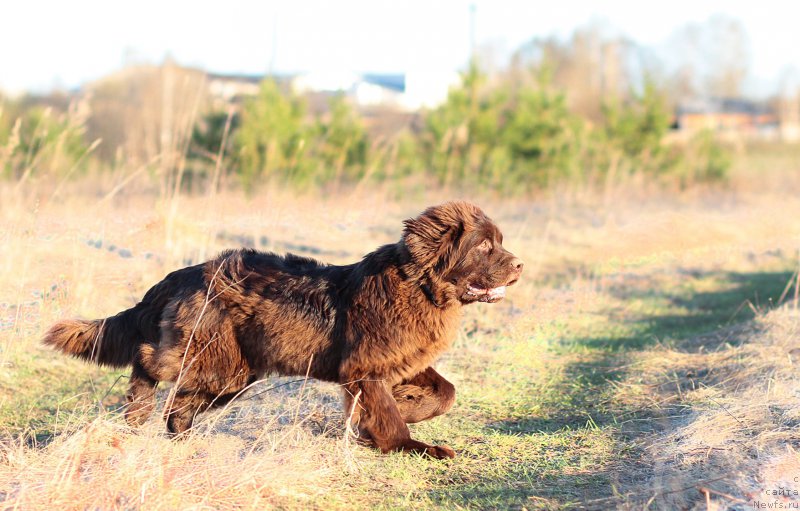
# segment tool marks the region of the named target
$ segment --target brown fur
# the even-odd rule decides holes
[[[384,452],[395,450],[418,452],[441,458],[455,455],[450,447],[428,445],[411,439],[407,425],[446,413],[455,400],[455,388],[429,366],[452,342],[464,303],[500,300],[504,286],[517,282],[523,263],[502,247],[502,233],[480,209],[468,203],[452,202],[428,209],[418,217],[406,221],[402,239],[366,255],[360,263],[332,267],[304,257],[241,250],[227,251],[209,262],[175,271],[148,291],[139,304],[108,319],[91,321],[66,320],[53,325],[43,342],[85,360],[116,367],[133,365],[126,418],[132,425],[145,421],[154,407],[155,385],[160,381],[176,381],[175,395],[166,414],[168,429],[175,434],[189,429],[196,413],[228,401],[252,382],[266,374],[305,375],[341,384],[345,392],[345,412],[350,414],[367,441]]]

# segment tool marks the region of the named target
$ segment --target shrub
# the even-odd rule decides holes
[[[15,119],[10,128],[7,122],[4,129],[0,130],[0,161],[3,175],[18,180],[41,174],[66,176],[77,168],[88,152],[97,145],[99,140],[88,147],[84,140],[84,125],[85,117],[76,105],[72,105],[67,112],[59,113],[50,108],[36,106],[28,109]]]
[[[315,134],[316,141],[312,156],[315,160],[315,166],[322,181],[332,180],[337,183],[343,180],[356,180],[362,177],[367,163],[367,134],[361,119],[344,96],[339,95],[332,98],[329,105],[330,110],[328,117],[318,119]]]
[[[727,179],[732,160],[731,151],[716,139],[713,132],[709,130],[705,130],[698,133],[691,139],[683,152],[684,156],[682,165],[683,171],[679,176],[681,186],[686,187],[696,183],[706,183],[723,181]]]
[[[542,77],[534,87],[513,87],[505,85],[491,89],[484,86],[486,77],[473,65],[464,77],[464,86],[451,90],[443,105],[428,114],[422,136],[427,142],[424,147],[431,172],[446,184],[453,183],[488,185],[500,189],[527,190],[573,174],[578,166],[580,120],[569,112],[564,94],[553,90]]]
[[[537,86],[521,88],[514,94],[504,108],[505,121],[499,133],[499,139],[508,152],[504,157],[511,162],[511,166],[498,184],[506,183],[526,189],[546,186],[551,183],[575,177],[579,173],[581,162],[579,161],[580,151],[581,121],[568,110],[565,94],[553,90],[544,79],[540,79]]]
[[[303,176],[308,139],[311,133],[305,118],[305,103],[294,95],[282,93],[274,80],[269,79],[262,82],[258,95],[246,101],[242,113],[241,125],[236,138],[242,181],[246,191],[251,191],[258,180],[264,177],[268,179],[275,177],[286,180],[296,179]]]

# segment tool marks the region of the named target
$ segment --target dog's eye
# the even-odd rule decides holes
[[[478,247],[479,250],[488,252],[492,248],[490,240],[486,239],[481,243]]]

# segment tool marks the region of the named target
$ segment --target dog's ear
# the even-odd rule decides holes
[[[444,271],[451,263],[465,229],[465,223],[466,219],[453,202],[444,205],[429,208],[416,218],[404,221],[403,241],[417,265],[426,269],[432,269],[438,272]]]

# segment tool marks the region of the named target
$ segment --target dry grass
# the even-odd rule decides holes
[[[167,440],[159,415],[138,431],[128,430],[119,414],[125,372],[106,371],[49,352],[38,345],[38,337],[51,322],[65,316],[102,317],[128,307],[169,270],[208,258],[221,249],[244,244],[277,251],[291,250],[332,262],[351,262],[379,245],[398,239],[402,220],[447,197],[436,192],[399,202],[373,192],[326,198],[268,190],[248,202],[233,194],[160,200],[128,190],[104,200],[117,183],[108,181],[99,192],[69,182],[55,198],[45,182],[19,188],[0,186],[0,349],[0,498],[5,508],[65,509],[464,508],[651,508],[741,506],[779,484],[799,490],[797,460],[800,388],[797,381],[798,317],[792,304],[800,243],[800,199],[779,188],[754,194],[741,187],[672,196],[616,190],[600,195],[554,195],[534,201],[473,198],[503,227],[507,246],[527,262],[525,277],[502,304],[470,307],[454,347],[438,365],[459,389],[458,405],[448,415],[413,428],[418,438],[450,443],[461,455],[448,464],[402,455],[382,456],[347,441],[336,385],[267,380],[223,410],[203,415],[196,430],[181,442]]]
[[[706,509],[705,494],[714,509],[752,509],[754,501],[773,502],[772,492],[780,487],[798,491],[800,432],[800,382],[797,377],[800,360],[800,314],[794,304],[758,317],[754,322],[695,338],[671,348],[660,346],[632,357],[634,372],[618,384],[619,399],[652,412],[647,427],[658,431],[642,438],[644,466],[641,459],[627,469],[637,476],[625,489],[628,507],[637,509],[650,500],[659,508],[682,509]],[[792,494],[778,500],[798,503],[798,494]]]

